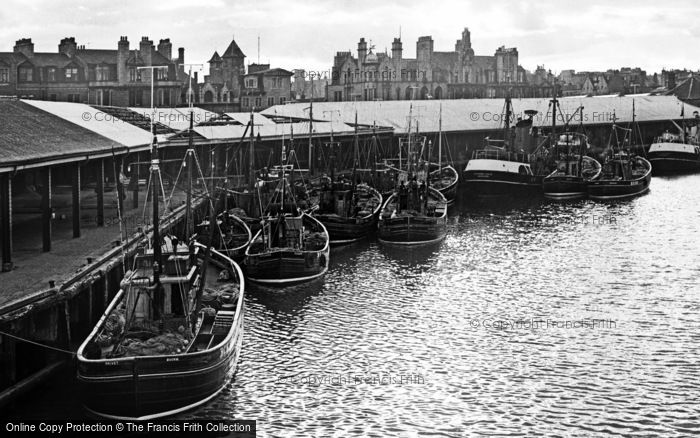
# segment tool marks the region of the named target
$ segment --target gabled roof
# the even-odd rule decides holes
[[[77,57],[87,64],[116,64],[117,60],[118,50],[86,49],[84,50],[77,50]]]
[[[221,58],[218,53],[219,52],[215,51],[212,57],[208,62],[209,63],[217,62],[221,62]]]
[[[222,56],[222,58],[243,57],[244,59],[245,55],[244,54],[235,41],[236,40],[232,40],[230,44]]]
[[[152,50],[151,57],[151,61],[152,65],[157,66],[161,66],[170,65],[173,61],[168,59],[159,52],[155,50]]]
[[[127,65],[143,65],[145,64],[143,60],[140,55],[140,52],[136,50],[130,52],[129,58],[127,60]]]
[[[51,66],[56,67],[63,67],[75,61],[63,53],[34,53],[34,56],[30,58],[26,58],[25,62],[29,62],[36,67],[47,67]]]
[[[700,76],[696,75],[692,75],[692,76],[665,94],[673,95],[681,99],[700,99]]]
[[[279,68],[271,68],[273,69],[268,69],[246,74],[245,76],[263,75],[268,76],[292,76],[295,74],[285,69]]]

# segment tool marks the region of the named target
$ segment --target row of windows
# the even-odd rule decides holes
[[[270,88],[281,88],[284,86],[284,82],[286,78],[282,77],[271,77],[270,80]],[[258,77],[249,77],[245,79],[244,83],[246,88],[258,88]]]
[[[258,108],[262,107],[262,98],[258,97],[251,99],[247,97],[243,97],[241,101],[241,107],[249,107],[251,102],[254,103],[254,107]],[[271,106],[275,105],[275,97],[267,97],[267,106]],[[286,104],[286,98],[284,97],[279,97],[279,104]]]
[[[64,69],[60,69],[54,67],[50,67],[43,69],[36,69],[32,67],[20,67],[18,70],[18,77],[20,82],[32,82],[36,80],[52,82],[61,81],[77,81],[81,80],[81,75],[79,67],[71,66]],[[113,80],[113,70],[108,66],[97,66],[94,71],[96,81],[108,81]],[[167,81],[169,76],[167,67],[154,69],[154,77],[155,81]],[[132,82],[141,82],[141,70],[134,68],[129,68],[129,80]],[[0,83],[5,83],[9,82],[9,68],[0,68]],[[59,77],[60,71],[63,70],[63,77]]]

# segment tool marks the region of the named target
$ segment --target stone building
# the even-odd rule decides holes
[[[204,77],[204,83],[199,85],[198,90],[198,101],[204,103],[214,103],[239,104],[240,95],[240,91],[245,70],[245,55],[233,38],[221,57],[216,50],[208,62],[209,64],[209,75]]]
[[[151,70],[138,67],[156,66],[160,68],[154,70],[154,95],[155,105],[161,107],[175,106],[182,102],[186,77],[180,64],[184,63],[184,48],[178,49],[178,58],[172,58],[172,45],[169,39],[161,39],[157,47],[146,37],[142,37],[138,47],[132,50],[127,37],[121,36],[116,49],[88,49],[81,45],[72,37],[61,39],[57,52],[35,52],[32,40],[28,38],[17,40],[12,52],[0,53],[0,95],[42,100],[79,102],[97,105],[126,106],[151,106]]]
[[[401,38],[394,38],[390,53],[376,53],[373,46],[369,46],[363,37],[358,41],[357,58],[348,51],[336,53],[333,64],[331,83],[328,87],[328,101],[369,100],[443,99],[502,97],[508,94],[514,97],[538,97],[550,95],[552,87],[550,83],[535,85],[528,83],[526,72],[518,63],[518,52],[516,48],[499,47],[493,56],[476,56],[471,45],[470,32],[465,28],[460,39],[456,42],[454,51],[445,52],[435,51],[432,36],[421,36],[416,43],[416,58],[404,58]]]
[[[293,73],[284,69],[278,68],[271,69],[269,64],[252,64],[248,66],[248,72],[244,77],[244,83],[241,92],[241,111],[249,111],[253,110],[258,111],[279,104],[284,104],[291,98],[291,79]]]

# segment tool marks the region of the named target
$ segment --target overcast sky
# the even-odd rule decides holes
[[[433,35],[435,51],[451,51],[465,26],[470,29],[476,55],[492,55],[500,45],[518,48],[520,65],[531,71],[541,64],[556,73],[563,69],[590,70],[639,66],[651,73],[667,68],[699,69],[698,50],[700,43],[700,0],[675,0],[671,2],[640,0],[542,0],[538,1],[470,0],[453,0],[437,2],[409,0],[302,1],[286,0],[206,0],[201,5],[191,0],[165,0],[150,2],[146,0],[34,1],[3,0],[0,10],[0,51],[11,51],[17,38],[32,37],[36,51],[55,52],[60,38],[71,36],[91,48],[115,49],[120,36],[127,35],[134,49],[143,35],[157,43],[159,39],[170,37],[175,55],[178,47],[186,47],[186,63],[206,63],[216,49],[221,55],[233,36],[247,56],[247,63],[257,61],[257,40],[260,36],[260,61],[288,69],[329,70],[336,51],[356,50],[359,37],[370,39],[378,51],[390,50],[391,42],[401,29],[405,57],[415,57],[415,42],[420,35]]]

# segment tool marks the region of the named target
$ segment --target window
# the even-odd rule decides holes
[[[262,106],[262,98],[258,97],[256,98],[255,99],[255,107],[259,108],[260,107]]]
[[[129,69],[129,78],[130,82],[141,82],[141,71],[134,67],[133,67]]]
[[[280,97],[279,99],[279,103],[281,104],[285,104],[286,102],[286,98],[284,97]]]
[[[9,81],[9,68],[0,68],[0,83],[8,83]]]
[[[334,94],[334,101],[338,102],[341,101],[342,101],[342,91],[335,91]]]
[[[249,105],[249,99],[247,97],[243,97],[245,98],[242,98],[242,107],[248,107]]]
[[[78,94],[68,94],[67,97],[67,101],[70,102],[79,103],[80,101],[80,95]]]
[[[56,101],[57,99],[57,95],[55,94],[50,94],[49,97],[49,101]]]
[[[155,76],[155,80],[158,81],[167,81],[168,79],[168,72],[167,67],[163,68],[160,68],[154,69]]]
[[[275,100],[274,97],[268,97],[267,104],[269,106],[273,106],[275,104],[274,101]]]
[[[47,80],[50,82],[55,82],[56,80],[56,71],[57,69],[53,67],[49,67],[47,71]]]
[[[33,68],[29,67],[23,67],[19,69],[19,81],[22,82],[29,82],[33,81]]]
[[[65,77],[67,81],[78,81],[78,68],[76,67],[67,67],[65,70]]]
[[[245,81],[245,87],[248,88],[257,88],[257,78],[253,77],[251,78],[246,78]]]
[[[101,66],[97,66],[95,69],[96,77],[96,81],[109,81],[110,79],[110,71],[109,66],[103,65]]]

